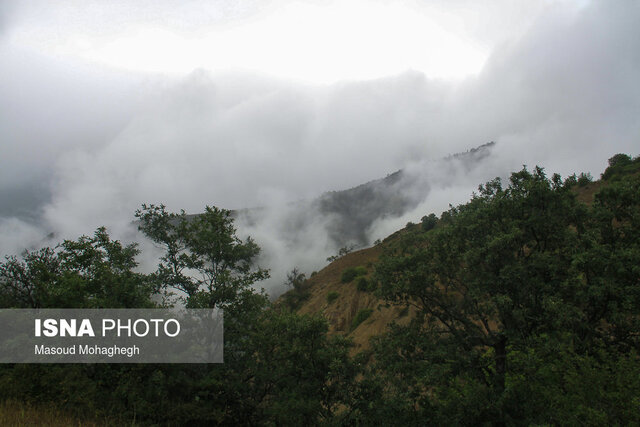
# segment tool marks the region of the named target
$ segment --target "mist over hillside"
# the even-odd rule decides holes
[[[539,165],[564,175],[584,171],[596,177],[602,172],[602,160],[620,152],[634,152],[639,138],[640,88],[637,77],[640,66],[639,8],[637,2],[543,2],[538,5],[486,8],[467,1],[451,15],[442,2],[417,14],[398,2],[381,5],[375,18],[385,22],[394,10],[398,29],[413,28],[419,33],[389,34],[395,41],[377,39],[380,27],[370,20],[370,36],[350,45],[348,56],[331,56],[346,44],[334,38],[331,51],[311,30],[312,49],[305,51],[310,73],[344,65],[346,59],[361,66],[360,52],[388,64],[380,48],[392,57],[399,49],[425,67],[401,60],[392,69],[371,67],[363,74],[331,72],[331,79],[309,80],[268,69],[227,64],[190,62],[180,54],[189,46],[194,58],[212,58],[209,43],[228,22],[250,30],[256,21],[243,19],[254,15],[278,29],[287,6],[273,5],[273,11],[249,7],[239,15],[221,13],[211,22],[199,21],[203,32],[180,38],[174,32],[192,28],[164,18],[176,16],[170,2],[158,7],[158,20],[148,23],[148,9],[127,13],[127,5],[93,2],[79,13],[72,2],[57,2],[46,17],[25,4],[0,9],[3,30],[0,34],[0,138],[0,253],[4,255],[52,243],[47,237],[54,230],[58,239],[74,239],[105,225],[113,236],[124,241],[140,240],[132,216],[142,203],[164,203],[170,211],[201,212],[206,204],[234,210],[263,205],[260,222],[251,217],[238,217],[239,233],[253,236],[263,249],[264,266],[272,269],[274,281],[295,265],[308,273],[345,244],[366,244],[389,234],[424,215],[467,200],[478,184],[526,166]],[[469,59],[468,50],[446,50],[443,37],[420,33],[431,19],[457,15],[474,28],[462,36],[485,48],[483,59],[462,76],[441,77],[424,60]],[[459,159],[439,160],[487,141],[497,141],[490,154],[471,168]],[[96,60],[96,51],[129,61],[159,57],[156,71]],[[144,31],[129,33],[104,21],[104,16],[131,17]],[[290,60],[284,71],[300,66],[299,48],[275,57]],[[211,3],[202,1],[202,13],[180,15],[186,22],[206,15]],[[370,15],[363,13],[346,28],[350,35]],[[154,268],[155,258],[140,259],[143,268]],[[291,48],[287,43],[272,43],[262,49]],[[162,65],[185,67],[178,72],[164,72]],[[318,14],[303,14],[301,19],[313,23]],[[452,34],[466,26],[448,22]],[[145,31],[166,24],[165,32]],[[266,54],[259,57],[270,65],[273,58]],[[338,15],[322,14],[327,23]],[[199,37],[211,30],[212,38]],[[347,188],[348,192],[326,193]]]
[[[373,180],[346,190],[327,192],[314,199],[279,205],[272,205],[256,209],[244,209],[235,212],[239,233],[252,236],[264,248],[259,263],[272,269],[272,278],[262,283],[272,295],[277,296],[285,290],[284,279],[289,271],[296,267],[307,274],[326,265],[326,258],[335,254],[343,247],[354,249],[370,246],[375,240],[383,238],[409,221],[419,221],[422,216],[434,212],[438,214],[447,207],[428,198],[432,192],[447,192],[477,175],[477,171],[486,171],[495,142],[489,142],[465,152],[453,154],[439,160],[423,161],[392,173],[383,178]],[[470,187],[467,196],[476,187]]]
[[[489,155],[495,142],[490,142],[463,153],[458,153],[443,159],[438,164],[438,176],[429,175],[427,171],[418,171],[415,167],[408,170],[402,169],[383,178],[369,182],[347,190],[325,193],[312,204],[312,208],[332,218],[329,225],[328,233],[332,240],[341,246],[352,244],[362,246],[371,244],[371,228],[375,222],[391,218],[398,218],[418,207],[427,197],[433,186],[446,187],[447,181],[455,179],[460,167],[463,173],[469,173],[476,168],[482,167],[484,159]]]

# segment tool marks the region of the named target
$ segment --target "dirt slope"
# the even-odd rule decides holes
[[[309,279],[307,284],[311,295],[296,311],[300,314],[322,314],[328,320],[330,333],[345,335],[351,338],[354,343],[353,354],[369,348],[369,339],[386,331],[389,323],[395,320],[401,324],[409,319],[410,311],[398,306],[386,306],[384,301],[378,298],[371,292],[357,290],[356,279],[349,283],[342,283],[341,278],[343,271],[350,267],[364,266],[368,272],[366,277],[370,277],[374,269],[374,265],[382,252],[380,245],[350,253],[333,262]],[[368,318],[354,329],[352,329],[353,319],[361,309],[371,309],[372,313]],[[327,297],[330,292],[337,292],[339,296],[329,303]]]

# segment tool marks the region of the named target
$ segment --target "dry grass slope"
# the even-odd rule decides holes
[[[349,267],[363,266],[367,268],[369,278],[374,269],[374,266],[382,252],[380,245],[347,254],[330,264],[311,278],[308,284],[311,295],[296,312],[303,314],[315,314],[320,313],[329,321],[329,333],[345,335],[351,338],[354,343],[353,354],[369,348],[369,339],[386,331],[388,323],[396,319],[400,324],[406,317],[407,321],[410,316],[402,316],[403,307],[386,307],[384,301],[376,297],[372,292],[357,291],[356,279],[349,283],[341,283],[342,272]],[[373,309],[372,314],[352,331],[351,326],[356,314],[363,309]],[[339,296],[329,304],[326,296],[332,292],[336,292]]]

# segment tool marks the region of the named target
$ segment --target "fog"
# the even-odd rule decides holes
[[[640,5],[636,2],[542,2],[517,8],[497,1],[481,13],[467,2],[457,1],[451,9],[476,18],[468,35],[487,48],[486,60],[478,71],[463,78],[434,77],[428,70],[410,69],[390,75],[319,82],[254,70],[197,68],[187,73],[154,73],[117,67],[19,43],[27,29],[50,28],[51,20],[10,2],[0,8],[0,232],[0,254],[7,254],[91,232],[104,224],[117,239],[144,241],[135,231],[133,212],[143,203],[164,203],[170,209],[198,213],[208,204],[230,209],[259,208],[260,215],[239,215],[237,222],[239,235],[251,235],[263,249],[262,266],[272,269],[272,280],[261,285],[278,294],[287,271],[297,266],[307,274],[326,265],[325,259],[345,243],[331,237],[333,216],[314,209],[313,201],[326,192],[351,188],[402,169],[408,178],[397,191],[413,201],[399,212],[376,219],[366,229],[366,245],[429,213],[439,214],[451,204],[464,203],[479,184],[497,176],[504,177],[525,165],[539,165],[565,176],[585,171],[597,178],[612,155],[619,152],[637,155],[640,132]],[[228,2],[220,13],[211,15],[198,25],[225,25],[225,19],[247,20],[264,11],[251,2],[230,11]],[[496,142],[489,155],[470,165],[447,157],[491,141]],[[183,6],[172,25],[181,28],[196,17]],[[154,19],[166,21],[171,6],[163,3]],[[144,269],[154,266],[152,253],[141,259]],[[435,2],[429,6],[446,13],[447,3]],[[94,31],[83,19],[80,33]],[[489,24],[506,23],[501,33]]]

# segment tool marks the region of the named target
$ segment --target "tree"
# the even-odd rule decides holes
[[[423,216],[421,219],[421,224],[423,231],[428,231],[432,229],[436,226],[438,220],[435,214],[432,213],[427,216]]]
[[[346,245],[348,246],[341,247],[336,255],[330,256],[326,259],[328,262],[332,262],[352,252],[356,247],[355,245]]]
[[[549,377],[543,374],[549,366],[565,369],[580,360],[591,360],[589,354],[604,343],[622,345],[637,352],[638,320],[638,186],[602,191],[591,211],[576,201],[571,182],[564,183],[556,174],[549,180],[540,167],[530,172],[525,169],[513,174],[506,189],[498,179],[483,185],[469,203],[451,209],[443,214],[438,227],[428,234],[410,234],[382,258],[377,270],[382,294],[391,302],[410,303],[418,309],[418,315],[409,326],[399,327],[378,342],[376,353],[376,375],[404,381],[397,388],[405,398],[404,408],[411,412],[419,409],[430,416],[465,423],[504,423],[518,419],[533,422],[553,422],[549,397],[544,397],[544,388],[559,385],[563,380],[559,370]],[[523,357],[541,360],[536,371],[525,382],[518,380],[524,371]],[[618,356],[613,355],[595,360],[602,366],[609,366]],[[525,401],[540,403],[536,410],[528,411]],[[522,392],[526,387],[540,394],[535,396]],[[568,356],[563,360],[557,359],[561,349]]]
[[[36,251],[25,251],[21,260],[14,256],[7,257],[4,263],[0,263],[0,301],[3,307],[44,308],[137,308],[154,306],[150,297],[155,294],[156,290],[150,278],[135,271],[138,264],[135,258],[139,252],[135,243],[123,246],[121,242],[111,239],[105,228],[101,227],[97,229],[92,237],[83,236],[75,241],[66,240],[55,248],[46,247]]]
[[[144,205],[135,214],[140,221],[139,229],[156,243],[161,245],[165,250],[157,271],[157,277],[167,287],[186,293],[185,301],[189,307],[211,307],[226,308],[242,300],[241,295],[250,296],[247,292],[254,283],[269,277],[268,271],[261,268],[253,268],[252,264],[260,251],[258,245],[249,237],[244,241],[237,237],[230,211],[207,206],[204,213],[189,217],[182,211],[178,214],[166,212],[164,205]],[[189,273],[197,272],[197,276]]]
[[[262,316],[251,336],[253,359],[250,369],[251,379],[244,382],[245,403],[254,407],[252,412],[247,411],[245,422],[250,425],[266,424],[283,425],[316,425],[322,422],[337,426],[350,399],[350,391],[358,371],[348,354],[351,344],[345,337],[327,335],[327,322],[322,316],[298,315],[288,311],[268,310]]]
[[[295,310],[305,301],[309,298],[310,294],[308,288],[306,275],[300,272],[296,266],[287,275],[287,279],[284,284],[290,289],[282,295],[282,299],[285,305],[291,310]]]
[[[166,212],[164,206],[150,205],[137,212],[141,230],[165,249],[156,272],[149,275],[135,273],[137,247],[111,240],[103,227],[92,237],[83,236],[76,241],[66,241],[56,247],[26,253],[22,259],[10,257],[0,265],[0,301],[6,307],[152,307],[151,296],[159,290],[181,292],[188,307],[216,307],[224,309],[224,364],[144,364],[10,365],[0,366],[0,398],[52,403],[78,415],[107,416],[120,425],[134,420],[143,424],[208,425],[215,423],[229,425],[308,425],[339,422],[349,403],[351,388],[357,371],[349,356],[350,343],[344,338],[327,336],[327,321],[320,317],[301,316],[269,306],[265,293],[252,288],[255,282],[268,276],[268,271],[252,266],[260,248],[249,238],[242,240],[237,237],[230,211],[207,207],[203,215],[191,217]],[[305,276],[296,269],[287,277],[295,289],[304,289]]]
[[[619,153],[611,157],[608,161],[608,166],[614,168],[612,167],[617,167],[626,165],[631,163],[632,159],[629,155],[621,153]]]
[[[137,266],[136,257],[139,251],[135,243],[124,245],[119,241],[111,239],[105,227],[96,230],[93,236],[82,236],[76,240],[66,240],[53,248],[47,247],[34,251],[25,251],[21,257],[8,257],[0,265],[0,303],[2,308],[149,308],[157,306],[152,299],[157,290],[151,277],[135,271]],[[15,399],[24,402],[54,402],[60,406],[77,414],[89,414],[97,418],[111,411],[111,416],[123,408],[125,399],[118,395],[117,389],[129,382],[134,383],[142,381],[140,376],[132,375],[130,365],[88,364],[17,364],[0,366],[0,400]]]
[[[630,173],[639,169],[640,163],[640,156],[633,159],[627,154],[618,153],[610,158],[608,161],[608,166],[602,176],[603,179],[608,180],[612,178],[616,175]]]
[[[579,269],[585,285],[578,295],[581,299],[585,315],[585,324],[591,326],[581,333],[586,337],[613,346],[640,351],[640,179],[640,175],[636,174],[609,183],[597,194],[591,208],[587,231],[583,234],[580,256],[575,259],[575,268]]]

